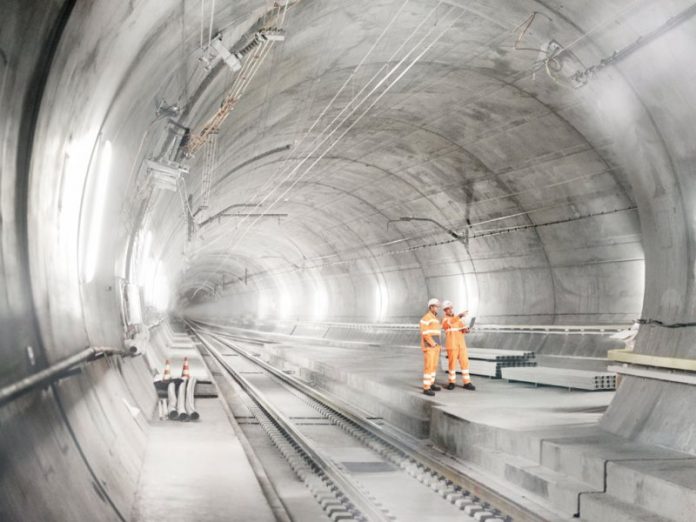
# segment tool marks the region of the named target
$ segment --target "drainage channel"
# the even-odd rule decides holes
[[[378,426],[349,410],[297,379],[266,363],[217,331],[202,328],[194,323],[189,323],[192,332],[248,395],[249,410],[291,465],[301,470],[298,475],[311,490],[318,484],[315,477],[308,483],[308,477],[316,476],[326,489],[321,491],[321,495],[333,494],[333,502],[339,502],[343,509],[339,516],[360,520],[471,520],[494,522],[541,519],[491,491],[431,456],[422,454],[418,449],[386,433]],[[301,405],[318,415],[324,422],[306,422],[311,417],[301,411]],[[295,414],[287,418],[281,411],[289,411]]]

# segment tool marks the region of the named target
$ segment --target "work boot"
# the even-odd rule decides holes
[[[447,387],[448,390],[453,390],[455,388],[455,384],[453,383],[449,383]]]
[[[441,387],[435,384],[432,384],[430,389],[436,392],[441,390]]]
[[[423,394],[430,396],[435,396],[435,392],[430,389],[424,389],[423,392]]]
[[[476,390],[476,388],[473,384],[473,383],[470,382],[463,385],[463,387],[464,389],[472,391]]]

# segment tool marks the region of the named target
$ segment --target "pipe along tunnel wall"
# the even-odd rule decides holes
[[[234,215],[214,220],[188,245],[185,218],[177,193],[143,193],[145,173],[140,162],[167,151],[168,119],[197,130],[218,107],[231,78],[224,66],[201,69],[199,3],[2,0],[0,30],[0,211],[0,385],[6,385],[90,345],[119,346],[122,341],[119,281],[128,280],[146,287],[145,300],[154,305],[153,284],[166,276],[180,311],[224,306],[231,317],[244,315],[362,322],[415,320],[429,295],[452,298],[489,323],[564,324],[622,323],[641,316],[649,321],[641,328],[635,352],[688,359],[695,356],[696,276],[696,139],[692,57],[696,42],[696,24],[686,1],[503,2],[434,3],[424,0],[403,3],[302,0],[287,9],[286,41],[276,47],[220,132],[209,216],[233,205],[257,205],[273,186],[282,188],[258,208],[288,217],[259,220],[248,230]],[[0,519],[15,520],[128,518],[148,429],[143,415],[132,416],[126,403],[149,415],[155,400],[143,359],[107,358],[87,365],[78,373],[0,408]],[[696,454],[692,386],[627,377],[602,421],[603,428],[624,436]],[[307,153],[301,137],[376,41],[375,49],[327,115],[332,118],[384,64],[398,64],[391,56],[411,34],[424,35],[423,19],[439,25],[431,47],[351,130],[302,177],[272,178],[298,164]],[[213,26],[232,47],[268,13],[268,2],[247,0],[218,5]],[[568,73],[596,63],[673,20],[680,22],[577,87]],[[101,219],[94,208],[106,141],[113,149]],[[390,222],[404,216],[428,217],[470,235],[468,246],[424,222]],[[572,48],[547,73],[537,60],[551,40]],[[200,205],[202,154],[191,160],[187,184],[193,206]],[[513,50],[520,26],[535,11],[543,12],[522,42],[540,52]],[[175,115],[155,111],[166,103],[179,105]],[[85,259],[96,257],[93,273],[86,277]]]

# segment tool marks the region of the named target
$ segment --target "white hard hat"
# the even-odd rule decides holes
[[[428,302],[428,307],[433,306],[440,306],[440,301],[436,298],[431,298]]]
[[[447,300],[445,300],[442,304],[442,308],[445,309],[449,308],[453,308],[453,304],[451,301]]]

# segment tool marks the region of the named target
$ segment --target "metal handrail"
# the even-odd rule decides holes
[[[602,334],[619,332],[630,328],[631,324],[587,325],[541,325],[487,324],[476,324],[475,331],[482,332],[503,331],[525,333],[571,333]],[[418,329],[418,323],[356,323],[323,321],[319,322],[311,321],[276,321],[289,325],[298,325],[319,327],[370,330],[380,329],[387,330],[413,330]]]
[[[51,366],[0,389],[0,406],[4,406],[7,403],[28,392],[36,387],[58,379],[62,373],[80,363],[92,360],[102,355],[126,355],[131,353],[122,349],[118,349],[109,347],[89,347]]]

